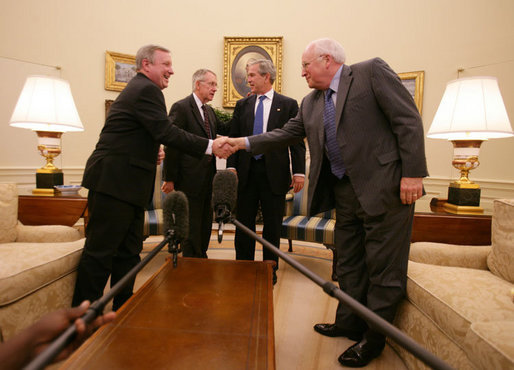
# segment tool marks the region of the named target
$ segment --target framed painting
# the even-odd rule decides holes
[[[397,73],[402,81],[402,82],[409,92],[413,98],[420,114],[422,114],[423,91],[424,81],[424,71],[418,71],[414,72]]]
[[[282,37],[224,37],[224,75],[223,98],[223,107],[234,107],[237,101],[243,97],[246,97],[250,91],[246,79],[246,64],[253,59],[267,59],[273,62],[277,72],[277,75],[273,85],[274,90],[280,93],[281,89],[282,61]]]
[[[113,91],[122,91],[130,80],[137,74],[136,69],[135,56],[108,51],[106,51],[105,72],[105,89]]]

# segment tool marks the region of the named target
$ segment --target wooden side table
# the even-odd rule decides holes
[[[60,225],[73,226],[82,217],[84,217],[84,227],[87,223],[87,198],[77,195],[59,195],[49,196],[27,195],[19,195],[18,200],[18,219],[25,225]]]
[[[413,226],[411,240],[413,242],[421,241],[443,243],[466,245],[491,245],[491,227],[492,217],[487,215],[460,215],[445,213],[423,213],[419,212],[414,214]]]

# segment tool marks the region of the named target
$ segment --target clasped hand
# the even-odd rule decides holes
[[[244,138],[231,138],[224,136],[220,136],[213,141],[212,150],[213,154],[220,158],[226,159],[227,158],[238,150],[245,149]]]

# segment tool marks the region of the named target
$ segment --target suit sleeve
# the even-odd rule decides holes
[[[166,113],[166,109],[163,94],[156,85],[150,84],[143,88],[135,104],[135,113],[139,120],[151,135],[155,141],[199,157],[205,154],[209,140],[187,132],[174,125],[170,124],[170,121]]]
[[[176,182],[178,178],[179,168],[178,163],[180,163],[181,151],[175,147],[171,146],[165,146],[165,156],[163,164],[163,180]],[[179,104],[175,103],[172,107],[169,114],[169,118],[172,124],[182,129],[186,126],[184,121],[185,117],[182,107]]]
[[[293,175],[296,174],[305,174],[305,156],[306,150],[304,141],[303,140],[297,144],[293,145],[289,147],[291,158],[291,162]],[[289,110],[290,114],[289,118],[291,119],[295,117],[298,113],[298,104],[295,99],[291,104],[291,105]]]
[[[277,128],[271,131],[258,135],[251,136],[247,139],[249,140],[252,153],[257,154],[265,153],[267,151],[298,144],[303,141],[303,139],[306,135],[303,120],[302,110],[304,109],[304,100],[296,117],[292,118],[281,128]]]
[[[241,112],[241,105],[239,101],[236,104],[232,118],[229,124],[230,129],[229,133],[229,137],[241,137],[241,122],[240,118]],[[239,156],[239,152],[236,152],[229,157],[228,156],[226,167],[229,168],[237,168],[238,160]]]
[[[381,58],[377,58],[373,60],[372,75],[372,87],[377,101],[386,116],[397,139],[402,165],[402,177],[424,177],[428,175],[425,155],[423,126],[421,117],[412,97],[404,86],[396,73]]]

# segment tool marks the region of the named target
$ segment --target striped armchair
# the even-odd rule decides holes
[[[146,207],[145,212],[144,229],[143,234],[145,238],[152,235],[164,235],[163,216],[162,209],[162,205],[166,194],[161,191],[162,179],[162,165],[158,165],[157,168],[154,186],[153,196],[150,204]]]
[[[297,240],[322,244],[333,252],[332,280],[337,280],[337,276],[335,271],[336,265],[336,253],[334,239],[335,217],[335,209],[330,210],[312,217],[307,216],[307,204],[308,180],[306,175],[304,186],[302,190],[295,194],[288,193],[286,197],[286,207],[281,230],[281,238],[288,239],[289,245],[289,252],[293,252],[292,244],[292,240]]]

